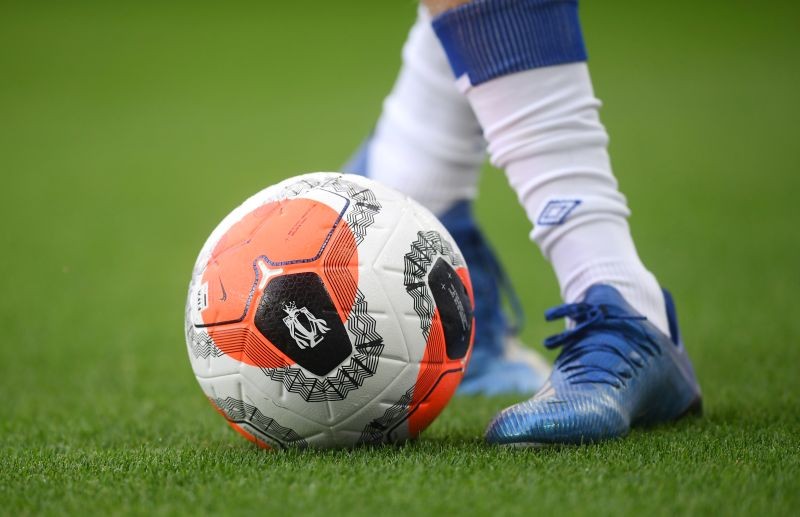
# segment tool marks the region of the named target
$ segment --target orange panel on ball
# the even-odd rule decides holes
[[[352,308],[358,283],[358,256],[355,238],[339,212],[325,203],[313,199],[296,198],[266,204],[247,214],[224,234],[213,250],[202,278],[205,284],[206,308],[200,313],[210,336],[222,351],[233,358],[254,366],[272,368],[289,365],[294,362],[272,345],[253,325],[253,316],[262,292],[271,279],[279,275],[307,272],[318,274],[331,296],[340,319],[345,322]]]

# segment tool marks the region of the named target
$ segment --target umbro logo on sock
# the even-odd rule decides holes
[[[581,200],[575,199],[565,199],[561,200],[550,200],[541,211],[537,219],[536,224],[550,226],[563,224],[569,215],[581,202]]]

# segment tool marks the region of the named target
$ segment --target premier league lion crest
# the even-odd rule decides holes
[[[288,315],[282,319],[284,323],[288,328],[291,336],[300,349],[313,348],[323,341],[324,335],[329,329],[324,320],[316,317],[305,307],[298,309],[293,301],[284,306],[284,310]]]

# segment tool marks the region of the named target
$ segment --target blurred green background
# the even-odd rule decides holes
[[[0,513],[176,513],[213,511],[503,513],[788,513],[800,506],[800,301],[800,208],[799,92],[800,7],[794,2],[583,2],[582,15],[596,91],[605,102],[602,117],[610,132],[613,165],[634,213],[631,223],[643,259],[677,298],[685,337],[705,391],[707,417],[595,447],[515,452],[483,446],[479,438],[486,423],[509,399],[457,399],[416,445],[350,452],[263,454],[231,432],[206,404],[188,365],[182,331],[184,297],[194,257],[213,226],[245,197],[276,181],[301,172],[337,169],[371,128],[398,69],[400,47],[415,16],[415,2],[395,2],[0,2],[0,390]],[[533,345],[560,328],[541,324],[543,309],[558,302],[558,289],[549,267],[527,237],[530,227],[500,172],[486,169],[477,211],[523,297],[529,321],[523,336]]]

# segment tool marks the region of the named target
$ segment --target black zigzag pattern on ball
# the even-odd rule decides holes
[[[464,264],[463,258],[455,252],[451,244],[436,231],[418,232],[417,239],[411,244],[411,250],[404,256],[404,284],[413,301],[415,312],[420,316],[420,324],[425,340],[427,341],[435,308],[435,302],[427,284],[428,275],[436,259],[441,256],[447,257],[452,265],[457,267]],[[397,426],[408,418],[415,387],[413,385],[398,401],[386,410],[382,416],[367,424],[361,434],[359,444],[378,444],[392,441],[391,433]]]
[[[287,186],[276,196],[279,200],[297,197],[302,194],[311,190],[319,186],[323,182],[313,179],[303,179]]]
[[[305,448],[309,444],[297,433],[291,429],[280,425],[273,419],[264,415],[258,408],[243,401],[232,397],[209,399],[223,412],[228,420],[241,426],[246,426],[246,430],[271,446],[276,446],[280,448],[294,447]]]
[[[375,216],[379,213],[382,207],[373,191],[358,184],[346,180],[339,176],[335,176],[322,181],[315,181],[308,178],[286,186],[277,198],[282,199],[297,197],[313,189],[318,188],[345,194],[356,207],[349,211],[346,220],[356,240],[356,244],[360,245],[366,235],[367,228],[373,224]]]
[[[391,441],[389,438],[389,434],[397,425],[408,417],[408,411],[413,397],[414,387],[412,387],[394,404],[385,411],[383,415],[367,424],[363,430],[358,442],[359,445],[377,445]]]
[[[187,322],[185,326],[186,340],[190,352],[194,358],[222,357],[223,353],[215,344],[213,340],[205,330],[201,329],[196,329],[191,323],[188,317],[184,320]]]
[[[354,302],[347,321],[347,328],[353,340],[353,352],[349,360],[339,367],[334,375],[322,378],[308,377],[298,365],[272,369],[262,368],[263,373],[274,381],[281,382],[287,391],[298,394],[305,400],[311,402],[344,400],[350,392],[360,387],[366,379],[374,375],[377,370],[379,360],[384,348],[383,338],[377,331],[377,322],[369,313],[368,306],[364,296],[347,268],[352,253],[346,251],[345,243],[342,236],[331,243],[323,267],[330,268],[337,292],[355,292]],[[304,180],[288,186],[283,193],[287,197],[298,196],[314,188],[326,189],[346,194],[353,205],[348,209],[345,219],[354,237],[357,246],[363,241],[369,228],[382,208],[375,195],[371,190],[337,176],[321,182]]]
[[[435,303],[427,284],[427,278],[433,263],[439,256],[447,257],[452,265],[456,267],[463,265],[463,258],[453,250],[453,246],[436,231],[429,231],[425,232],[419,231],[417,235],[417,239],[412,243],[410,252],[404,256],[404,282],[407,292],[412,296],[414,311],[420,316],[420,327],[426,341],[429,335],[431,322],[435,311]]]
[[[356,246],[360,245],[366,235],[367,228],[373,224],[375,216],[379,213],[382,207],[378,201],[373,191],[354,183],[339,178],[335,178],[325,182],[321,185],[322,189],[328,187],[335,191],[345,193],[351,200],[356,207],[348,213],[347,222],[355,238]]]

